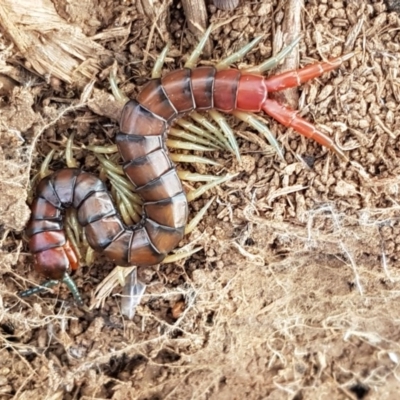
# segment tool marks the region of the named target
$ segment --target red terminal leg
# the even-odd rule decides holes
[[[303,68],[297,70],[284,72],[284,73],[272,76],[264,81],[269,93],[291,88],[296,87],[312,79],[320,76],[326,72],[328,72],[337,68],[345,61],[351,58],[356,53],[349,53],[344,56],[333,59],[327,62],[321,62],[309,65]]]
[[[297,112],[282,105],[276,101],[271,99],[266,99],[262,106],[264,112],[286,127],[291,127],[297,132],[306,137],[312,139],[331,150],[343,159],[348,161],[348,159],[341,149],[336,145],[332,139],[317,129],[314,125],[297,115]]]
[[[286,107],[271,99],[265,99],[262,105],[262,110],[286,127],[291,127],[296,131],[304,136],[313,140],[333,151],[344,160],[348,161],[348,159],[341,149],[334,143],[332,139],[320,131],[313,125],[297,115],[297,112]],[[338,68],[342,63],[352,57],[355,53],[350,53],[346,55],[326,62],[316,63],[297,70],[285,72],[265,79],[265,86],[269,93],[278,91],[298,86],[316,77],[320,76],[324,73]]]

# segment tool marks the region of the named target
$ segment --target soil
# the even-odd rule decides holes
[[[355,55],[336,70],[301,86],[289,102],[296,101],[300,114],[332,137],[344,150],[351,162],[342,161],[321,146],[268,119],[268,123],[285,152],[284,160],[273,154],[263,138],[247,125],[227,117],[235,130],[243,160],[240,165],[229,152],[215,152],[207,155],[223,164],[223,168],[182,164],[183,169],[209,174],[240,173],[236,177],[191,203],[192,216],[214,195],[216,199],[196,229],[180,245],[193,243],[203,250],[179,262],[155,266],[138,272],[148,287],[132,321],[121,316],[121,286],[88,311],[75,306],[70,293],[62,285],[47,293],[22,299],[16,294],[42,280],[34,271],[23,230],[29,218],[29,202],[39,169],[51,149],[56,149],[50,168],[54,171],[64,166],[67,137],[74,133],[74,155],[79,167],[98,172],[97,159],[81,145],[110,145],[116,132],[120,107],[111,95],[107,78],[114,62],[120,87],[127,96],[134,97],[150,77],[152,66],[168,40],[171,44],[164,71],[180,68],[199,40],[189,31],[180,1],[155,2],[152,14],[140,3],[118,0],[64,1],[42,2],[55,12],[31,17],[52,18],[52,25],[40,24],[25,32],[29,45],[24,47],[11,24],[13,9],[24,0],[0,6],[10,18],[0,13],[0,163],[1,317],[0,399],[397,399],[400,388],[398,373],[400,350],[400,226],[399,222],[400,114],[400,17],[379,0],[347,1],[309,0],[301,10],[299,58],[300,66],[355,51]],[[285,0],[242,1],[234,11],[223,11],[208,3],[208,22],[216,26],[211,35],[211,54],[203,57],[199,64],[213,64],[262,33],[265,38],[238,66],[255,65],[278,51],[285,36],[296,34],[285,21]],[[81,267],[75,278],[86,305],[97,304],[93,292],[115,266],[98,256],[93,265]],[[46,43],[58,49],[58,66],[46,64]],[[35,39],[41,41],[40,63],[36,60]],[[68,63],[62,57],[66,47],[58,46],[64,38],[68,46]]]

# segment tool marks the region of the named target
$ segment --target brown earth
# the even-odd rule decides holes
[[[86,312],[77,308],[65,287],[23,300],[16,293],[41,281],[33,271],[23,230],[29,216],[30,183],[50,149],[58,148],[50,168],[55,170],[65,165],[64,153],[67,137],[74,132],[78,165],[96,172],[97,164],[94,156],[80,147],[84,144],[109,144],[117,129],[118,108],[111,98],[107,78],[113,62],[117,62],[119,85],[132,98],[149,78],[152,65],[168,39],[172,42],[165,69],[182,68],[182,61],[198,42],[188,30],[180,2],[155,3],[154,13],[145,12],[144,4],[119,0],[96,1],[54,0],[55,14],[30,13],[37,25],[30,30],[11,15],[22,0],[0,5],[0,162],[1,318],[0,399],[397,399],[400,388],[398,368],[400,351],[400,264],[399,183],[400,86],[399,69],[400,45],[400,18],[380,1],[307,1],[297,21],[303,36],[298,59],[302,65],[354,51],[358,53],[336,71],[307,83],[286,98],[297,103],[302,115],[333,137],[345,150],[351,162],[341,161],[321,147],[270,120],[269,124],[285,151],[285,163],[272,154],[247,125],[228,119],[236,131],[244,162],[240,165],[228,152],[213,152],[212,157],[224,164],[224,170],[193,165],[191,171],[204,173],[239,172],[239,176],[192,203],[192,214],[214,195],[216,199],[197,229],[181,243],[201,245],[204,249],[186,260],[139,271],[149,288],[132,322],[123,318],[120,311],[120,286],[99,307]],[[203,58],[203,63],[215,62],[262,33],[266,38],[244,60],[246,64],[256,64],[281,48],[283,35],[294,35],[298,27],[285,22],[285,0],[242,1],[235,11],[223,12],[208,4],[209,21],[218,27],[211,33],[211,54]],[[76,280],[88,306],[96,288],[114,266],[98,257],[93,266],[80,268]],[[58,52],[50,69],[46,51]],[[38,18],[51,18],[47,25]]]

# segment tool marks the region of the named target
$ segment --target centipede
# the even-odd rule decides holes
[[[254,113],[263,113],[289,128],[329,149],[347,162],[347,156],[333,140],[291,109],[272,98],[271,94],[300,85],[337,68],[345,61],[352,57],[353,53],[268,77],[263,74],[265,70],[275,66],[296,46],[300,38],[282,50],[279,55],[257,67],[246,70],[230,68],[227,64],[242,56],[242,52],[215,66],[195,66],[192,58],[183,68],[171,71],[146,83],[136,98],[128,100],[123,108],[115,141],[123,162],[123,169],[143,202],[143,214],[140,222],[132,226],[124,225],[105,183],[95,175],[76,168],[66,168],[55,172],[41,180],[36,189],[36,196],[31,206],[31,217],[26,230],[34,260],[35,270],[47,279],[43,284],[19,294],[25,297],[61,282],[67,285],[78,304],[82,304],[82,298],[70,275],[79,268],[79,260],[65,233],[63,219],[64,211],[71,207],[76,209],[79,223],[83,228],[90,246],[118,266],[130,266],[147,267],[161,263],[169,252],[175,249],[183,237],[188,218],[188,201],[174,163],[171,159],[166,144],[169,129],[176,119],[195,111],[205,112],[213,110],[243,118]]]

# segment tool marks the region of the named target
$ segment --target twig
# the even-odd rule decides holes
[[[182,0],[183,7],[190,31],[195,35],[199,41],[207,28],[207,13],[204,0]],[[207,56],[211,55],[212,49],[212,43],[209,38],[203,50],[203,55]]]

